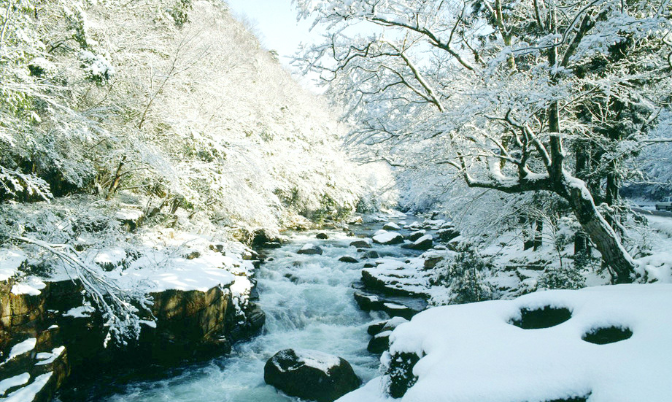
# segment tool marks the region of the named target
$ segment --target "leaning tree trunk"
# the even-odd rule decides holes
[[[632,258],[622,245],[616,233],[597,209],[590,194],[584,184],[572,183],[568,193],[568,200],[579,222],[598,250],[601,254],[604,261],[613,271],[615,275],[614,280],[615,283],[628,283],[632,282],[632,274],[634,273],[635,263]]]

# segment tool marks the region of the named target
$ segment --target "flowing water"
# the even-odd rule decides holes
[[[268,254],[268,261],[262,265],[257,274],[260,306],[268,314],[263,333],[249,341],[236,344],[231,355],[197,366],[189,367],[166,379],[136,382],[124,385],[115,395],[106,397],[109,402],[143,401],[256,402],[296,401],[264,383],[263,368],[266,361],[279,350],[287,348],[313,349],[339,356],[350,362],[358,376],[365,382],[377,375],[380,359],[366,350],[369,337],[366,332],[368,324],[382,317],[372,313],[366,313],[359,310],[353,298],[352,283],[360,279],[361,264],[339,263],[338,258],[346,254],[357,257],[355,249],[347,246],[353,240],[338,232],[328,232],[331,240],[316,240],[313,234],[296,234],[290,243]],[[324,250],[323,255],[300,255],[296,253],[306,242],[318,245]]]

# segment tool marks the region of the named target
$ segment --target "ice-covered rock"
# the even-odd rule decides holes
[[[264,368],[264,379],[266,383],[274,386],[288,395],[320,402],[332,402],[343,395],[356,389],[361,383],[348,362],[339,357],[312,350],[286,349],[280,351],[267,361]]]

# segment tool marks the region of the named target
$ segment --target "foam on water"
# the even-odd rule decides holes
[[[186,370],[178,376],[158,381],[139,382],[128,385],[122,393],[108,398],[109,402],[130,401],[172,401],[271,402],[297,400],[278,393],[274,387],[266,385],[263,379],[263,368],[266,361],[279,350],[287,348],[312,349],[339,356],[349,361],[360,378],[365,382],[376,376],[380,360],[366,350],[369,337],[366,332],[368,325],[379,317],[360,311],[354,301],[351,284],[360,278],[360,265],[339,262],[338,258],[344,255],[355,255],[355,249],[346,247],[352,239],[337,233],[329,233],[331,240],[323,241],[315,240],[314,235],[297,235],[290,244],[271,252],[272,261],[263,264],[258,274],[259,304],[267,315],[264,333],[250,341],[236,344],[231,355],[214,361],[207,365]],[[308,242],[321,246],[324,255],[300,255],[295,252]]]

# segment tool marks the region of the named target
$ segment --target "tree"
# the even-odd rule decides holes
[[[636,264],[622,245],[620,237],[598,209],[594,192],[578,175],[596,173],[596,166],[578,167],[572,153],[582,144],[599,145],[609,138],[609,149],[601,153],[612,177],[612,191],[623,160],[635,154],[668,99],[669,91],[658,88],[669,87],[668,35],[670,6],[667,1],[546,1],[506,2],[499,0],[436,1],[432,0],[377,0],[331,1],[295,0],[300,16],[328,26],[325,42],[305,50],[301,61],[306,70],[318,71],[330,85],[331,94],[346,106],[346,117],[357,126],[350,141],[370,145],[369,152],[399,164],[435,163],[451,165],[470,187],[492,189],[508,193],[547,191],[566,199],[582,227],[612,270],[616,282],[631,282]],[[632,124],[626,132],[618,125],[627,119]],[[364,36],[357,24],[371,27]],[[631,117],[624,117],[626,109],[632,111]]]

